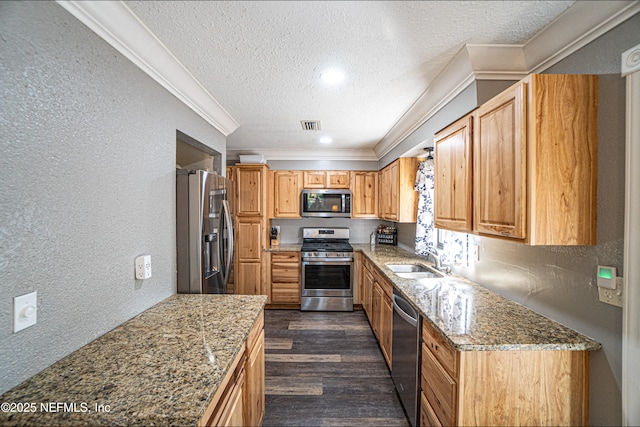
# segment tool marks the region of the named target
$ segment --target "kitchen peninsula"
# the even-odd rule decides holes
[[[93,341],[2,395],[1,402],[11,405],[0,413],[0,425],[202,425],[219,412],[226,412],[225,403],[233,403],[234,396],[247,397],[239,390],[225,391],[241,378],[246,378],[244,384],[251,384],[249,366],[251,346],[263,354],[263,310],[267,299],[263,296],[223,295],[197,295],[179,294],[170,297]],[[259,406],[264,407],[264,378],[258,381]],[[255,390],[244,388],[250,395]]]

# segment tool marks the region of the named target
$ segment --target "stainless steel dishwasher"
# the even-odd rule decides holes
[[[420,351],[421,325],[419,313],[394,289],[393,300],[393,324],[392,347],[392,378],[403,406],[412,426],[417,426],[418,419],[420,376]]]

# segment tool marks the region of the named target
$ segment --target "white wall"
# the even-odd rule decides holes
[[[54,2],[0,2],[0,156],[0,374],[0,393],[15,385],[111,329],[176,292],[175,221],[175,161],[176,129],[224,154],[225,137],[199,117]],[[14,335],[12,327],[12,297],[38,291],[38,324]],[[134,257],[144,253],[152,256],[153,277],[142,282],[134,279]]]

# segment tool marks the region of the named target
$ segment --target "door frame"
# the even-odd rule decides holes
[[[636,262],[640,257],[640,204],[640,146],[640,101],[640,44],[622,53],[622,76],[626,78],[625,183],[625,229],[623,274],[624,280],[623,326],[622,337],[622,417],[624,426],[640,426],[640,408],[637,404],[637,398],[640,394],[640,367],[637,362],[640,358],[640,265]]]

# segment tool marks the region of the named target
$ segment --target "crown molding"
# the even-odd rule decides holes
[[[475,77],[467,57],[466,47],[460,51],[427,88],[374,148],[375,154],[381,159],[438,111],[459,94],[474,81]]]
[[[310,151],[301,149],[296,159],[318,159],[318,155],[326,157],[325,151],[336,151],[336,155],[330,157],[334,160],[345,154],[354,160],[371,160],[371,154],[378,160],[388,153],[442,108],[476,80],[519,80],[527,74],[543,71],[631,17],[640,11],[640,1],[578,1],[555,20],[523,45],[493,45],[467,44],[462,49],[379,142],[371,153],[354,153],[338,150]],[[122,1],[90,1],[56,0],[60,5],[223,134],[227,136],[240,126],[236,121],[137,17]],[[293,159],[295,151],[280,153],[276,150],[266,150],[272,153],[273,159]]]
[[[476,80],[519,80],[528,74],[541,72],[555,64],[628,19],[640,11],[640,1],[578,1],[526,43],[521,45],[466,44],[430,85],[374,148],[377,155],[381,158],[392,150],[448,103]]]
[[[277,149],[260,149],[243,149],[239,150],[227,149],[227,159],[238,159],[240,154],[256,154],[263,155],[266,160],[316,160],[369,161],[377,161],[379,160],[375,153],[372,149],[318,149],[314,150],[304,149],[289,149],[285,150]]]
[[[227,136],[240,126],[236,121],[213,97],[186,68],[138,18],[122,1],[75,1],[57,0],[57,3],[98,35],[191,109],[223,134]]]
[[[640,11],[640,2],[636,1],[578,1],[568,9],[549,25],[525,43],[524,51],[530,73],[536,73],[541,72],[557,63],[633,16]]]

